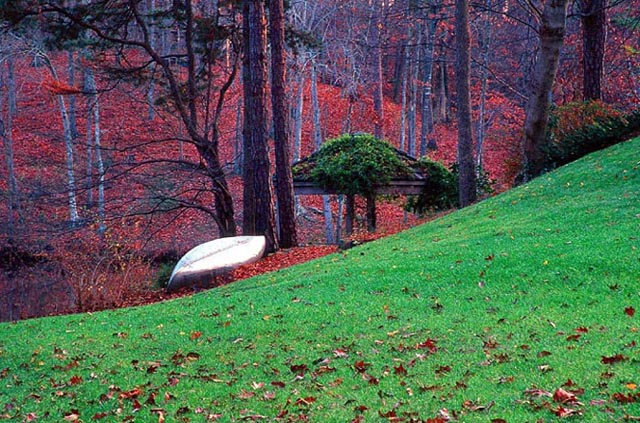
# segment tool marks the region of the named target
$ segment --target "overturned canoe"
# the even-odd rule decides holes
[[[266,241],[265,236],[238,236],[218,239],[201,244],[188,251],[178,262],[174,268],[166,288],[168,292],[174,291],[182,287],[198,284],[208,284],[214,276],[218,275],[242,265],[256,261],[261,258],[265,251]]]

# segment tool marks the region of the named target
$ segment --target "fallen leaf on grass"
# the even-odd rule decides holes
[[[576,395],[562,388],[558,388],[555,392],[553,396],[553,400],[560,403],[567,404],[575,404],[579,401],[578,400]]]
[[[633,317],[635,313],[635,311],[634,307],[629,306],[624,309],[625,314],[630,317]]]
[[[617,354],[612,356],[606,357],[608,356],[602,356],[601,362],[604,364],[613,364],[626,360],[626,356],[625,358],[622,354]]]
[[[582,413],[578,410],[574,409],[566,408],[562,406],[557,406],[559,407],[553,410],[552,411],[559,417],[564,418],[572,416],[581,414]]]

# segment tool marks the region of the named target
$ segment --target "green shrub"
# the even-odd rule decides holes
[[[419,165],[425,176],[426,180],[421,192],[419,195],[409,197],[406,206],[407,210],[420,214],[451,209],[458,206],[458,175],[457,170],[452,170],[448,169],[441,163],[423,157],[419,161]]]
[[[457,163],[453,163],[448,170],[442,163],[440,163],[424,157],[418,161],[418,166],[425,176],[425,183],[420,194],[416,196],[412,196],[407,199],[406,209],[418,214],[424,214],[451,209],[459,206],[459,175]],[[496,181],[489,177],[488,173],[481,169],[477,169],[477,178],[476,182],[478,195],[481,196],[493,192],[493,185]]]
[[[411,174],[411,169],[401,161],[393,147],[385,141],[376,138],[369,134],[348,134],[327,141],[313,156],[316,162],[310,176],[312,180],[319,184],[324,190],[350,195],[358,195],[369,196],[374,195],[377,188],[389,183],[393,177],[405,177]]]
[[[165,289],[169,281],[171,274],[175,266],[175,263],[161,263],[156,273],[154,280],[154,285],[156,288]]]
[[[546,169],[552,169],[564,165],[588,154],[624,141],[640,129],[640,111],[624,115],[611,106],[598,101],[571,103],[557,108],[550,115],[549,129],[547,134]]]

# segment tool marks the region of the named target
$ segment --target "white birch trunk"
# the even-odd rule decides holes
[[[66,103],[63,95],[56,95],[58,102],[63,125],[65,149],[66,161],[67,185],[67,191],[70,225],[75,226],[79,224],[80,218],[77,207],[76,192],[76,185],[74,173],[74,160],[73,139],[71,131],[71,125]],[[49,58],[44,53],[40,52],[39,54],[44,61],[54,81],[59,83],[59,79],[55,69]]]

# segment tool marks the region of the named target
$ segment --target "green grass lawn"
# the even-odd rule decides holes
[[[580,422],[637,421],[640,417],[640,138],[590,156],[514,190],[406,232],[298,266],[178,300],[138,308],[0,324],[0,421],[112,421],[168,422],[299,421],[326,422],[446,421],[446,416],[460,422],[547,422],[567,419]]]

